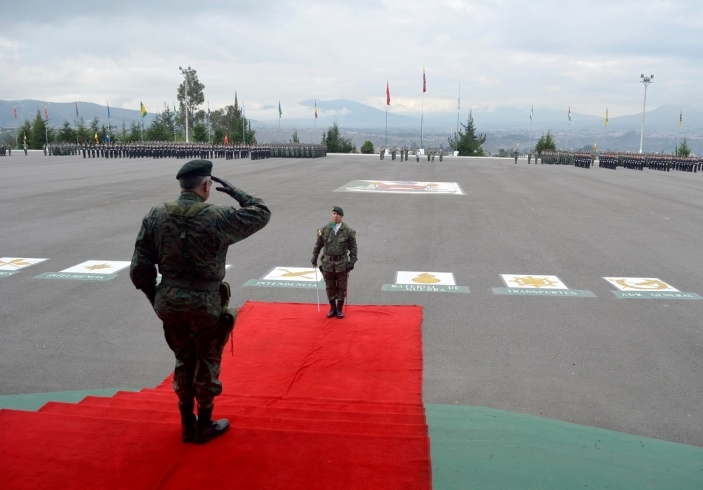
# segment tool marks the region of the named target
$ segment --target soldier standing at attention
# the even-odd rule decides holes
[[[343,319],[343,306],[346,296],[348,275],[357,260],[357,253],[356,232],[342,222],[344,214],[342,209],[338,206],[334,206],[332,210],[332,221],[317,231],[317,238],[314,248],[311,262],[313,267],[317,267],[317,259],[324,246],[324,251],[321,262],[320,269],[325,280],[327,295],[331,308],[326,318],[331,318],[336,315],[338,319]]]
[[[270,220],[270,211],[261,199],[251,196],[227,182],[211,175],[212,163],[206,160],[193,160],[183,165],[177,175],[181,189],[180,198],[156,206],[144,217],[136,242],[129,274],[134,285],[146,295],[163,324],[164,336],[176,359],[173,387],[178,397],[184,442],[204,443],[230,429],[227,419],[212,421],[214,398],[223,391],[219,377],[222,352],[234,324],[234,312],[228,311],[229,285],[223,282],[228,247],[262,229]],[[222,184],[216,190],[228,194],[240,204],[241,208],[207,204],[213,180]],[[163,278],[156,286],[157,266]],[[198,420],[194,414],[194,399],[198,407]]]

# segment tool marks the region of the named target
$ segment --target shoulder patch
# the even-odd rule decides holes
[[[322,236],[322,233],[320,229],[318,229],[317,232],[318,236]]]

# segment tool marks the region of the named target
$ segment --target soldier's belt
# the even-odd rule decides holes
[[[330,260],[335,261],[341,260],[341,259],[346,257],[346,255],[335,255],[337,256],[330,255],[326,255],[324,256]]]
[[[162,277],[161,284],[168,286],[171,286],[199,291],[205,291],[214,292],[219,291],[220,285],[223,283],[219,282],[193,281],[182,280],[164,277]]]

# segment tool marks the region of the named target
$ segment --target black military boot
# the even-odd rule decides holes
[[[343,308],[344,300],[337,300],[336,313],[338,319],[343,319],[344,317]]]
[[[198,407],[198,418],[195,427],[195,442],[198,444],[203,444],[225,433],[229,430],[230,425],[228,419],[221,419],[214,422],[211,417],[212,416],[213,406],[209,408],[205,409]]]
[[[182,440],[186,443],[195,441],[195,424],[197,419],[193,412],[194,408],[194,404],[192,401],[188,404],[178,403],[179,409],[181,415],[182,431]]]
[[[333,299],[330,303],[331,308],[327,315],[327,318],[331,318],[339,314],[338,313],[338,312],[335,301]]]

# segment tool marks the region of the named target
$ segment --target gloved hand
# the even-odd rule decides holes
[[[348,272],[354,269],[354,264],[350,262],[349,262],[346,267],[347,272]]]
[[[214,176],[211,176],[211,179],[216,182],[220,183],[224,187],[216,187],[216,190],[227,194],[234,197],[234,191],[237,188],[227,181],[223,179],[218,178]]]
[[[316,259],[312,259],[311,262],[313,268],[316,268],[317,266],[317,261]]]

